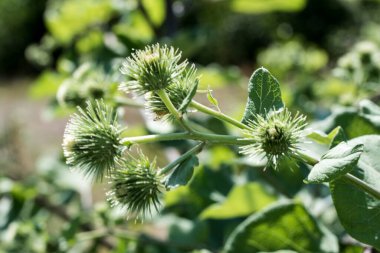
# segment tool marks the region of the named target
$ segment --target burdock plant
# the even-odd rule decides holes
[[[158,211],[160,203],[159,199],[161,194],[165,189],[163,184],[161,175],[159,173],[155,160],[151,162],[140,150],[138,153],[138,157],[134,157],[130,155],[123,161],[119,169],[113,172],[110,177],[111,190],[107,194],[111,203],[114,205],[119,205],[125,208],[130,213],[136,213],[144,216],[152,212],[153,210]]]
[[[126,77],[126,81],[120,85],[120,90],[142,96],[145,101],[145,107],[156,115],[156,119],[171,119],[181,131],[170,133],[128,137],[124,136],[113,108],[101,101],[89,102],[86,109],[80,109],[70,120],[65,131],[63,147],[67,163],[71,166],[80,168],[87,174],[94,175],[98,180],[108,174],[111,187],[109,197],[112,203],[123,206],[128,212],[143,216],[160,207],[159,201],[161,194],[180,185],[186,185],[190,179],[195,166],[199,164],[197,154],[210,144],[234,145],[238,147],[242,155],[267,157],[267,165],[262,168],[279,168],[278,163],[284,159],[295,159],[299,163],[305,163],[312,166],[311,172],[305,182],[311,183],[332,182],[339,178],[380,200],[380,191],[349,172],[356,166],[363,149],[362,145],[346,144],[337,131],[326,137],[316,132],[309,136],[310,139],[321,140],[332,145],[329,151],[318,160],[312,156],[301,146],[306,136],[304,129],[307,125],[305,116],[298,113],[292,115],[282,101],[279,82],[266,69],[260,68],[254,72],[249,82],[248,100],[243,119],[239,121],[217,110],[204,105],[194,100],[198,85],[199,78],[193,65],[189,66],[187,60],[181,60],[181,52],[171,47],[157,44],[135,51],[124,61],[121,71]],[[175,140],[190,140],[195,146],[160,169],[140,151],[135,159],[125,150],[136,145]],[[186,116],[194,110],[216,118],[235,127],[240,131],[240,135],[216,134],[202,126],[197,125]]]
[[[63,149],[67,164],[72,167],[80,167],[85,174],[93,176],[98,180],[102,179],[104,175],[108,174],[112,169],[116,167],[123,155],[125,148],[121,143],[121,139],[120,135],[122,131],[117,121],[117,117],[113,108],[107,105],[102,101],[96,101],[94,102],[87,102],[86,110],[78,107],[78,112],[71,117],[66,127],[63,142]]]
[[[297,113],[293,118],[289,110],[285,108],[278,111],[274,110],[269,113],[265,116],[261,116],[260,114],[255,115],[254,120],[248,121],[249,130],[245,130],[246,139],[252,142],[252,144],[241,146],[241,153],[253,157],[266,157],[268,161],[267,167],[272,167],[276,169],[280,161],[295,158],[300,150],[300,144],[302,144],[305,139],[305,133],[304,128],[306,125],[306,117]]]

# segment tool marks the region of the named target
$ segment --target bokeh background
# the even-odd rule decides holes
[[[309,121],[322,120],[334,112],[334,105],[351,106],[361,98],[370,98],[375,104],[380,102],[380,90],[378,86],[380,75],[380,1],[374,0],[105,0],[0,0],[0,252],[191,252],[203,248],[215,252],[221,249],[227,235],[248,213],[226,216],[229,220],[223,223],[218,220],[205,224],[197,219],[204,209],[228,193],[235,183],[227,174],[254,165],[235,165],[236,152],[225,147],[216,147],[202,159],[210,164],[193,184],[166,196],[164,217],[143,225],[128,221],[121,213],[110,208],[104,195],[107,185],[98,183],[94,186],[80,175],[69,171],[63,162],[61,145],[64,128],[70,114],[88,98],[112,97],[117,91],[117,84],[123,80],[118,70],[123,59],[131,54],[132,50],[157,42],[179,48],[185,57],[197,65],[201,77],[200,90],[212,89],[222,111],[237,118],[242,116],[246,100],[247,80],[256,68],[264,66],[280,81],[284,100],[288,107],[308,115]],[[291,176],[271,174],[247,175],[269,184],[291,198],[300,192],[304,171]],[[132,135],[158,131],[155,127],[145,123],[146,115],[140,110],[125,108],[124,114]],[[335,121],[343,124],[350,139],[363,133],[355,133],[355,126],[364,126],[368,133],[378,133],[379,128],[365,122],[359,117],[345,115]],[[331,209],[325,218],[334,231],[349,241]],[[199,121],[222,133],[230,130],[217,121],[200,117]],[[171,156],[185,147],[169,146],[162,159],[169,160]],[[328,132],[335,126],[325,122],[319,125]],[[206,95],[198,94],[198,100],[207,103]],[[353,246],[348,252],[363,252]]]

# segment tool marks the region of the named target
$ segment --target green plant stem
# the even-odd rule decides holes
[[[156,94],[160,97],[162,101],[165,105],[169,111],[176,119],[181,126],[189,132],[192,132],[192,130],[190,126],[185,122],[181,114],[175,107],[171,101],[168,95],[164,89],[156,91]]]
[[[346,180],[346,181],[376,198],[380,200],[380,191],[374,188],[370,185],[368,184],[364,181],[349,173],[346,174],[341,177]],[[308,164],[312,166],[316,165],[319,161],[316,159],[308,155],[301,152],[298,152],[296,155],[301,158]]]
[[[208,143],[213,143],[231,145],[239,145],[237,146],[252,144],[252,141],[248,140],[242,138],[237,136],[225,135],[211,134],[207,133],[195,132],[187,133],[189,132],[184,132],[180,133],[175,133],[163,134],[149,135],[133,137],[126,137],[120,142],[124,145],[129,146],[135,144],[141,144],[155,142],[163,141],[186,140],[196,140]]]
[[[200,152],[203,148],[205,144],[204,142],[198,144],[179,157],[179,158],[168,164],[168,165],[161,169],[159,173],[162,175],[166,175],[167,174],[179,164],[186,160],[187,159],[191,156]]]
[[[205,113],[219,119],[223,121],[225,121],[241,129],[244,129],[249,130],[250,128],[246,125],[224,114],[218,111],[212,109],[204,105],[193,100],[190,104],[190,106],[196,109],[201,112]]]
[[[345,180],[354,185],[380,200],[380,191],[374,188],[368,184],[364,181],[360,179],[349,173],[348,173],[343,176]]]

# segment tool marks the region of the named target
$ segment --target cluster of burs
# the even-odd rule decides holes
[[[193,101],[193,98],[197,91],[199,79],[195,66],[186,60],[181,60],[181,52],[171,47],[156,44],[133,52],[122,64],[121,73],[126,76],[126,81],[118,85],[121,91],[144,97],[145,107],[158,120],[172,121],[185,131],[181,133],[145,136],[138,138],[122,138],[123,132],[129,130],[120,125],[114,108],[101,100],[88,101],[86,106],[78,107],[78,112],[71,117],[65,131],[63,144],[64,154],[67,163],[70,167],[77,168],[96,180],[102,180],[106,177],[110,182],[111,188],[107,195],[112,204],[123,206],[127,211],[141,217],[159,209],[161,192],[172,188],[167,183],[171,175],[182,166],[194,166],[199,163],[196,156],[204,147],[208,143],[219,143],[235,145],[239,146],[241,154],[251,156],[260,155],[267,159],[268,165],[275,168],[280,159],[294,156],[302,139],[305,125],[305,117],[301,115],[291,116],[290,112],[286,109],[271,112],[266,115],[257,114],[253,120],[242,123]],[[128,150],[132,145],[164,140],[180,140],[182,139],[192,140],[197,143],[193,148],[163,168],[158,168],[154,159],[148,159],[139,149],[133,157]],[[242,131],[243,136],[219,135],[200,131],[192,126],[186,116],[191,106],[202,112],[208,113],[237,127]]]

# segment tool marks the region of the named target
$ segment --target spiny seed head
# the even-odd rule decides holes
[[[287,109],[284,109],[280,111],[274,111],[270,113],[265,117],[258,114],[256,115],[254,120],[249,122],[248,125],[252,129],[245,131],[247,138],[245,139],[252,141],[252,144],[242,146],[240,152],[243,154],[248,155],[253,157],[258,156],[264,156],[268,159],[268,164],[267,166],[276,168],[281,159],[285,159],[293,157],[299,148],[299,144],[303,142],[304,138],[304,132],[303,130],[306,125],[306,117],[298,113],[293,117]]]
[[[187,96],[188,96],[195,84],[199,82],[199,78],[196,74],[196,69],[194,65],[193,65],[185,71],[184,71],[179,82],[177,82],[167,87],[165,90],[174,106],[182,113],[186,113],[187,108],[186,106],[182,107],[181,106]],[[170,120],[174,120],[174,115],[170,114],[165,104],[157,94],[153,92],[146,93],[146,109],[154,115],[156,119]]]
[[[141,95],[151,91],[163,89],[171,85],[176,83],[188,64],[186,61],[179,63],[181,56],[181,52],[165,45],[161,47],[158,43],[154,45],[148,46],[141,50],[137,50],[123,62],[121,69],[121,73],[127,76],[129,80],[120,85],[120,89],[126,92],[133,91]]]
[[[87,102],[87,106],[85,110],[78,106],[78,112],[71,117],[65,129],[63,143],[63,149],[67,165],[74,167],[79,167],[87,175],[91,175],[97,180],[101,180],[103,176],[116,166],[117,162],[121,159],[124,149],[120,142],[120,135],[121,131],[117,121],[116,114],[111,107],[105,105],[103,101],[96,101],[92,102]]]
[[[130,157],[130,159],[124,161],[121,165],[119,170],[112,172],[110,177],[111,189],[107,194],[112,205],[119,205],[127,209],[128,213],[134,213],[142,218],[148,214],[152,213],[153,209],[158,211],[160,203],[159,197],[164,189],[161,176],[158,173],[155,162],[156,161],[150,162],[149,159],[140,152],[138,158]]]

